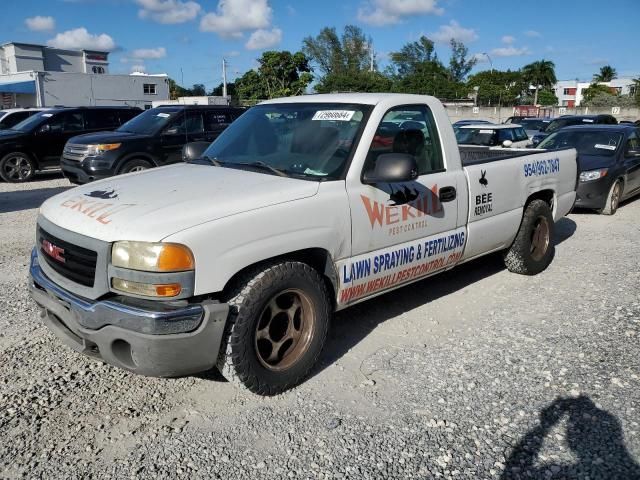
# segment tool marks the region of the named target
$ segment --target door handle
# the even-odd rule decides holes
[[[440,202],[448,202],[452,201],[456,199],[456,195],[457,193],[455,187],[451,186],[446,186],[448,187],[443,187],[439,189],[439,198]]]

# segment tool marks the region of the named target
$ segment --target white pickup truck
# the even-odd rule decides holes
[[[45,323],[70,347],[122,368],[148,376],[179,376],[218,367],[224,376],[258,394],[276,394],[298,384],[313,367],[324,344],[332,312],[437,273],[488,253],[502,251],[509,271],[533,275],[545,269],[553,257],[554,222],[568,213],[574,204],[577,177],[576,150],[528,152],[516,150],[495,158],[496,152],[459,150],[446,110],[436,98],[401,94],[330,94],[269,100],[247,111],[202,153],[192,155],[199,145],[188,146],[193,158],[185,163],[112,178],[73,189],[50,198],[42,205],[37,223],[37,242],[30,263],[30,290]]]

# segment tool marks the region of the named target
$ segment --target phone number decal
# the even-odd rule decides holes
[[[542,160],[524,164],[524,173],[525,177],[536,176],[543,176],[552,174],[556,173],[560,171],[560,162],[559,158],[554,158],[556,159]]]

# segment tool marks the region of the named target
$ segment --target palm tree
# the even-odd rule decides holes
[[[538,92],[540,88],[551,88],[557,81],[555,73],[555,64],[551,61],[544,60],[534,62],[523,67],[522,71],[524,79],[531,85],[535,86],[534,105],[537,105],[538,101]]]
[[[594,82],[609,82],[617,77],[617,73],[615,69],[609,65],[604,65],[606,66],[601,67],[599,73],[594,76]]]

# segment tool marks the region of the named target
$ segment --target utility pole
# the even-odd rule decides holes
[[[375,54],[372,43],[369,43],[370,61],[370,72],[374,72],[374,60]]]
[[[227,63],[225,58],[223,58],[222,63],[223,84],[223,97],[226,98],[227,96],[227,84],[226,69]]]

